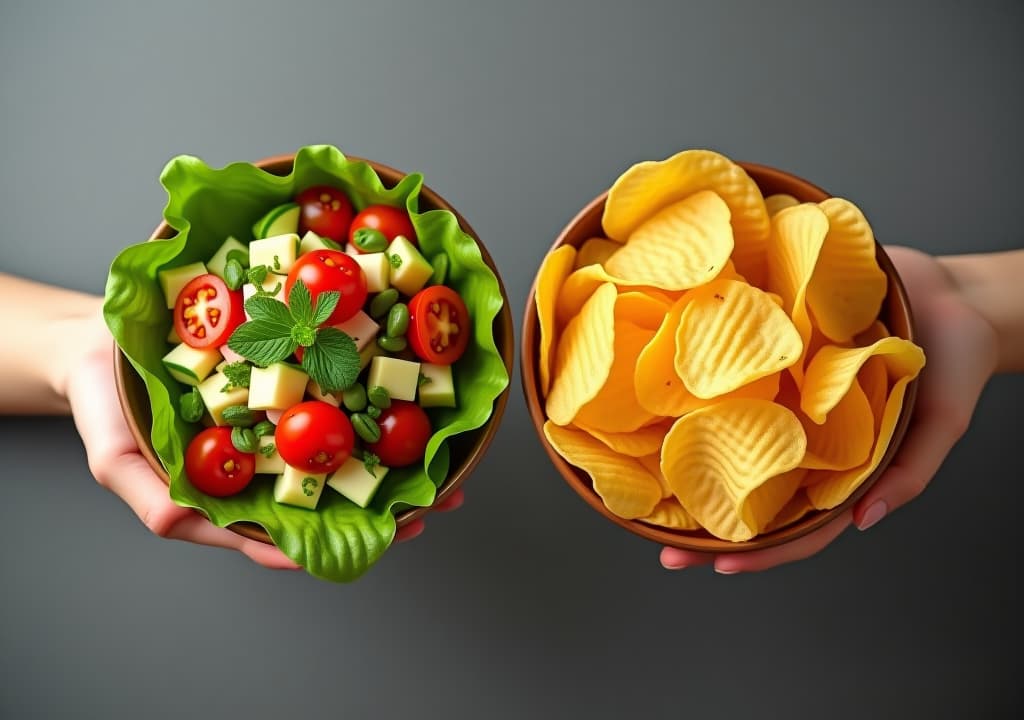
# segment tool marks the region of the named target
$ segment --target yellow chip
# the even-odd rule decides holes
[[[595,237],[587,240],[580,246],[577,252],[574,266],[574,270],[592,264],[603,265],[608,258],[617,250],[622,246],[619,243],[605,238]]]
[[[671,489],[661,470],[661,447],[659,446],[658,451],[649,455],[643,456],[636,459],[657,479],[661,487],[662,494],[662,498],[674,497]],[[670,423],[663,431],[662,440],[665,434],[671,427]]]
[[[590,434],[607,446],[611,450],[630,457],[640,458],[660,453],[663,440],[668,430],[668,425],[653,425],[642,427],[630,432],[618,433],[610,433],[581,424],[578,417],[576,425],[582,430]]]
[[[627,242],[604,263],[605,267],[611,275],[630,281],[668,290],[686,290],[706,283],[721,273],[733,250],[733,236],[729,208],[719,196],[711,191],[702,191],[666,206],[634,229]]]
[[[635,431],[656,417],[640,405],[634,387],[634,371],[639,353],[655,334],[653,330],[646,329],[624,320],[616,320],[614,329],[613,356],[612,366],[606,380],[594,397],[581,407],[575,417],[575,422],[583,426],[610,433],[622,433]]]
[[[690,515],[676,498],[668,497],[660,500],[649,515],[637,519],[643,522],[674,530],[700,530],[700,524]]]
[[[799,385],[803,381],[804,357],[812,336],[812,322],[806,303],[806,292],[828,231],[828,219],[824,212],[815,205],[802,204],[781,211],[771,219],[771,238],[768,250],[768,290],[777,294],[782,298],[784,310],[788,313],[799,333],[804,351],[789,369]]]
[[[665,438],[662,454],[662,470],[674,494],[693,517],[714,536],[733,541],[747,540],[755,535],[772,519],[793,495],[800,482],[801,474],[788,472],[797,467],[806,450],[806,438],[797,416],[781,405],[764,400],[726,400],[691,413],[677,420]]]
[[[543,260],[536,279],[535,301],[537,309],[539,332],[539,371],[542,395],[546,396],[550,388],[551,372],[551,353],[556,337],[555,323],[556,301],[559,292],[569,273],[576,250],[570,246],[562,246],[547,255]]]
[[[649,515],[661,499],[661,489],[657,480],[636,459],[620,455],[586,433],[558,426],[549,421],[543,427],[545,435],[552,446],[567,462],[581,469],[591,477],[595,491],[602,499],[609,511],[622,518],[632,519]]]
[[[666,417],[677,417],[683,414],[693,395],[686,388],[675,369],[676,333],[682,313],[692,296],[689,292],[674,303],[653,338],[641,352],[638,358],[634,375],[634,385],[639,404],[649,412]]]
[[[874,437],[878,435],[889,391],[888,374],[885,362],[880,356],[874,356],[867,359],[858,372],[857,379],[863,389],[872,411],[874,419]]]
[[[773,216],[783,209],[800,204],[798,199],[788,194],[780,193],[771,195],[765,197],[765,204],[769,216]]]
[[[765,250],[769,234],[769,220],[763,197],[758,187],[744,170],[725,156],[709,150],[686,150],[664,160],[641,162],[631,167],[617,179],[609,191],[602,219],[603,230],[613,240],[625,242],[636,228],[663,208],[702,190],[712,190],[720,196],[730,210],[735,245],[733,259],[739,272],[755,284],[762,285]]]
[[[732,391],[742,386],[791,366],[801,354],[803,347],[799,333],[783,310],[762,290],[738,281],[719,280],[692,291],[693,297],[682,312],[676,335],[676,353],[674,361],[676,372],[691,393],[700,398],[709,399]]]
[[[607,283],[612,283],[618,291],[629,292],[640,292],[654,298],[670,303],[680,294],[653,288],[621,279],[611,275],[601,265],[587,265],[570,273],[559,291],[555,310],[557,327],[565,327],[597,289]]]
[[[763,532],[768,533],[790,525],[801,519],[814,509],[804,490],[798,490],[794,495],[771,521],[764,527]],[[805,473],[809,472],[805,469],[801,469]]]
[[[828,218],[829,229],[807,290],[807,303],[821,331],[835,342],[851,341],[855,335],[869,327],[877,316],[887,293],[887,277],[876,261],[876,245],[873,233],[865,217],[857,207],[844,199],[829,198],[818,205]]]
[[[829,413],[823,425],[814,423],[798,412],[807,437],[807,451],[800,467],[815,469],[845,470],[859,466],[868,459],[875,441],[874,418],[870,402],[856,378],[846,394]]]
[[[869,327],[854,337],[854,344],[861,347],[872,344],[877,341],[892,335],[884,324],[880,320],[875,320]]]
[[[655,296],[633,291],[629,291],[620,294],[616,300],[615,315],[617,321],[627,321],[646,329],[655,330],[659,329],[666,315],[671,309],[672,301],[664,296]]]
[[[567,425],[574,419],[580,408],[595,397],[604,385],[611,371],[614,357],[613,350],[615,338],[614,312],[616,297],[616,287],[609,283],[598,288],[583,306],[579,313],[568,325],[558,341],[554,361],[554,373],[546,404],[546,415],[558,425]]]
[[[808,364],[801,395],[801,408],[810,419],[820,424],[832,409],[847,392],[858,372],[868,359],[875,356],[881,357],[885,363],[890,379],[915,378],[925,364],[924,352],[918,346],[907,340],[896,337],[887,337],[865,347],[845,348],[829,345],[821,348]]]

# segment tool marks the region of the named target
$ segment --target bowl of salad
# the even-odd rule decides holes
[[[410,174],[321,145],[251,163],[234,163],[215,170],[191,155],[172,158],[160,176],[168,196],[163,219],[147,241],[124,249],[112,263],[103,310],[114,339],[116,383],[127,422],[149,464],[168,485],[171,499],[242,535],[275,545],[314,576],[338,582],[354,581],[372,567],[390,545],[397,528],[420,517],[453,493],[478,464],[497,431],[506,403],[515,345],[507,295],[492,258],[467,221],[416,173]]]

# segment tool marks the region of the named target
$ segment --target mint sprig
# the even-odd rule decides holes
[[[229,348],[259,367],[265,367],[284,360],[295,352],[300,345],[304,348],[301,366],[325,393],[343,390],[354,383],[359,374],[359,355],[352,337],[334,327],[318,327],[330,317],[341,297],[338,291],[321,292],[315,301],[304,282],[299,279],[289,292],[287,305],[268,295],[255,295],[245,302],[245,310],[252,319],[237,327],[227,342]]]

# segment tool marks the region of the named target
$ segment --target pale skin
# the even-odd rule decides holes
[[[97,482],[122,499],[150,531],[159,536],[238,551],[257,563],[268,568],[295,569],[299,567],[274,546],[252,540],[214,525],[196,511],[178,506],[170,499],[167,488],[142,456],[123,417],[116,390],[113,366],[113,342],[102,317],[102,298],[35,282],[0,273],[0,304],[18,309],[4,317],[11,336],[19,338],[18,343],[0,343],[0,373],[9,379],[0,385],[0,414],[72,415],[85,447],[90,469]],[[399,529],[395,542],[413,539],[425,530],[422,518]],[[434,509],[453,510],[464,502],[461,489]]]

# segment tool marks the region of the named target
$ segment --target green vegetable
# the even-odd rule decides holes
[[[431,383],[432,379],[420,371],[417,383],[418,386],[422,386]]]
[[[192,387],[191,391],[180,396],[179,401],[179,408],[182,419],[188,422],[198,422],[202,417],[205,410],[205,405],[201,395],[196,387]]]
[[[224,271],[225,282],[231,290],[237,290],[241,288],[245,281],[246,277],[244,269],[240,262],[236,258],[231,258],[226,263]],[[240,251],[232,251],[237,253]]]
[[[387,288],[375,296],[370,304],[369,313],[372,318],[379,319],[389,312],[390,308],[396,303],[399,297],[399,292],[393,288]]]
[[[226,257],[226,261],[234,260],[244,269],[248,268],[249,264],[249,254],[238,249],[229,251]]]
[[[355,246],[361,250],[368,253],[382,252],[387,248],[388,244],[387,238],[381,231],[371,228],[359,228],[353,235],[352,239]]]
[[[224,421],[229,425],[233,427],[249,427],[253,425],[255,418],[253,412],[245,405],[233,405],[225,408],[222,414]]]
[[[276,451],[276,447],[274,443],[268,443],[260,446],[258,451],[263,455],[268,458],[272,456]]]
[[[241,427],[233,427],[231,433],[231,441],[234,447],[239,451],[245,453],[255,453],[259,447],[258,440],[255,433],[251,428]]]
[[[263,420],[256,424],[253,429],[258,438],[273,434],[275,433],[276,428],[274,424],[267,420]]]
[[[370,416],[372,419],[376,420],[380,417],[381,413],[381,409],[375,405],[371,405],[366,408],[366,414]]]
[[[365,413],[356,413],[351,416],[351,421],[353,428],[360,438],[366,442],[371,443],[377,442],[380,438],[381,434],[380,429],[375,420]]]
[[[389,261],[393,269],[398,269],[402,266],[403,260],[399,255],[395,254],[391,254],[389,257]]]
[[[261,265],[249,268],[247,275],[250,283],[254,285],[258,288],[261,287],[270,271],[266,265]]]
[[[222,390],[223,393],[233,388],[246,388],[250,386],[250,382],[252,366],[242,361],[227,364],[223,367],[221,372],[226,376],[229,382]]]
[[[377,341],[379,346],[386,351],[396,353],[403,351],[407,346],[407,340],[403,337],[398,337],[380,336]]]
[[[433,275],[428,281],[428,285],[443,285],[447,277],[449,263],[448,256],[444,253],[440,253],[432,259],[431,264],[434,269]]]
[[[327,248],[340,251],[343,249],[341,245],[330,237],[321,236],[320,240]]]
[[[397,303],[391,307],[388,315],[386,325],[386,332],[388,336],[397,338],[405,335],[409,325],[410,317],[408,307],[405,303]]]
[[[363,466],[371,476],[376,477],[375,473],[373,472],[373,468],[380,464],[380,458],[373,453],[367,452],[362,455]]]
[[[273,257],[273,269],[278,272],[281,268],[281,265],[279,255],[275,254]]]
[[[356,383],[345,390],[342,396],[342,401],[346,409],[352,412],[359,412],[365,409],[367,404],[367,392],[361,383]]]
[[[368,400],[375,406],[381,409],[388,409],[391,405],[391,400],[389,391],[385,387],[378,385],[370,387],[367,392]]]

